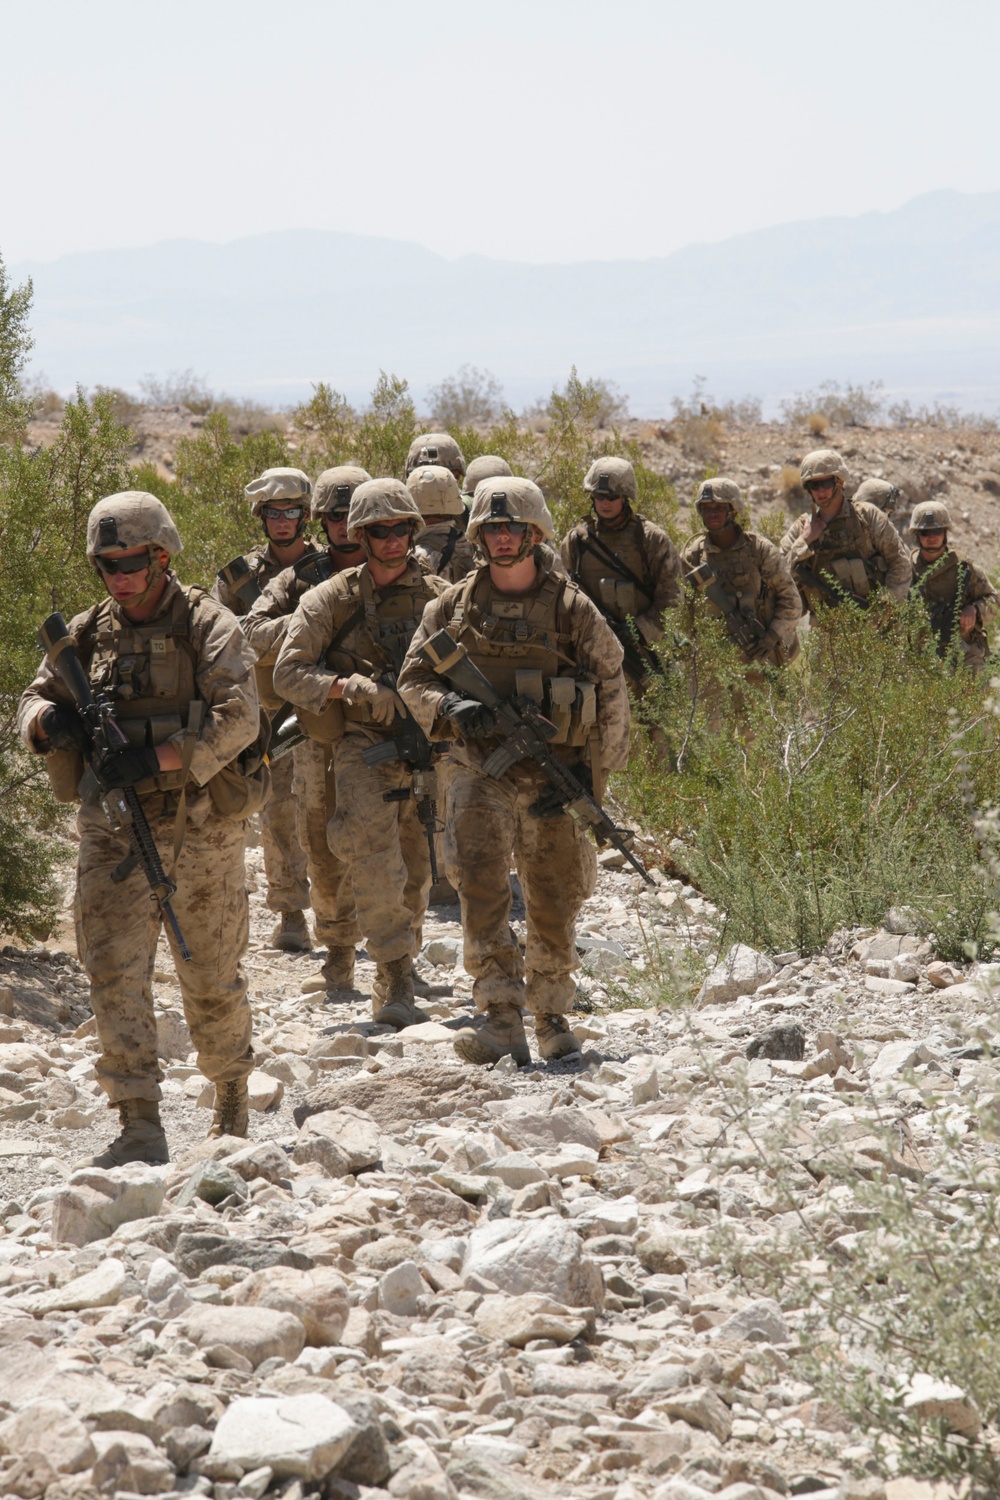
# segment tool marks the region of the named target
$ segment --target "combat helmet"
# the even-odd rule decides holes
[[[269,537],[266,522],[261,515],[264,506],[276,501],[298,501],[302,503],[303,509],[298,521],[295,536],[299,537],[303,533],[308,518],[312,484],[309,478],[302,470],[292,467],[274,467],[265,470],[260,476],[245,487],[245,494],[250,503],[253,514],[261,517],[265,533]]]
[[[848,477],[844,458],[835,450],[826,448],[812,451],[805,455],[800,465],[800,481],[804,488],[811,482],[826,478],[833,478],[845,483]]]
[[[860,501],[872,504],[885,513],[890,513],[900,493],[900,488],[889,482],[878,478],[868,478],[859,485],[853,496],[853,501]]]
[[[369,480],[357,487],[352,498],[348,515],[348,537],[350,541],[359,542],[367,548],[365,529],[371,525],[381,523],[391,524],[401,520],[409,521],[414,532],[422,527],[422,517],[405,484],[394,478],[382,477]]]
[[[408,477],[406,487],[416,504],[422,517],[441,516],[457,517],[465,514],[457,480],[451,470],[440,465],[424,465],[415,469]]]
[[[323,471],[317,479],[312,495],[311,514],[314,518],[340,511],[348,511],[354,492],[363,484],[371,480],[371,476],[358,465],[341,465]]]
[[[728,506],[732,519],[736,520],[743,509],[743,498],[739,485],[731,479],[719,476],[702,482],[696,493],[694,504],[700,515],[705,504],[723,503]]]
[[[610,498],[622,498],[629,504],[636,501],[638,497],[636,477],[633,465],[621,457],[605,456],[594,461],[583,481],[584,490],[593,498],[598,495]]]
[[[940,501],[931,500],[919,503],[914,507],[910,522],[910,530],[914,533],[925,531],[948,531],[951,526],[950,514],[946,505]]]
[[[128,601],[131,606],[141,605],[149,599],[164,572],[158,555],[162,550],[174,557],[184,549],[176,527],[164,504],[149,492],[125,491],[103,498],[91,509],[87,526],[87,554],[97,569],[97,558],[141,546],[148,547],[149,559],[146,588]]]
[[[483,523],[493,520],[525,521],[529,523],[517,552],[502,559],[491,559],[497,566],[509,567],[530,555],[535,544],[530,527],[537,527],[549,542],[554,536],[554,522],[541,491],[529,478],[513,477],[486,478],[478,484],[471,509],[467,531],[470,540],[476,541]]]
[[[471,461],[466,471],[461,492],[471,500],[479,483],[484,479],[500,477],[512,477],[512,471],[508,463],[501,457],[494,455],[481,455]]]
[[[405,469],[406,478],[410,475],[416,467],[430,464],[443,466],[449,469],[458,480],[462,479],[466,471],[466,463],[460,447],[453,437],[446,432],[420,434],[413,439],[408,452]]]

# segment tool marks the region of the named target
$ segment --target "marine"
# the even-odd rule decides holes
[[[295,467],[268,468],[244,489],[252,514],[260,519],[265,540],[221,569],[212,590],[213,597],[243,618],[265,586],[284,569],[320,552],[318,545],[305,534],[312,486],[307,474]],[[267,905],[279,918],[270,938],[273,945],[285,951],[308,952],[312,945],[305,913],[311,903],[306,854],[298,837],[292,787],[296,761],[291,757],[276,760],[273,767],[273,795],[260,819],[267,889]],[[274,694],[270,668],[263,664],[256,670],[261,705],[273,714],[283,707],[281,699]]]
[[[986,626],[998,603],[998,596],[986,575],[975,563],[961,557],[949,546],[950,512],[941,501],[927,501],[914,506],[909,526],[918,544],[911,555],[914,578],[912,592],[921,597],[927,607],[932,629],[937,638],[939,655],[944,655],[957,631],[964,665],[974,672],[979,671],[986,662],[989,650]]]
[[[538,1055],[550,1061],[577,1054],[581,1048],[566,1019],[576,998],[574,922],[595,885],[596,857],[593,846],[533,760],[518,761],[496,778],[483,767],[499,743],[492,710],[451,690],[423,651],[430,638],[445,628],[498,692],[532,697],[557,726],[553,747],[599,800],[607,772],[625,766],[631,722],[619,640],[585,592],[554,568],[541,546],[554,535],[553,520],[539,488],[530,479],[500,477],[478,483],[468,531],[487,558],[476,570],[427,606],[399,677],[399,693],[430,739],[451,746],[445,849],[448,876],[460,894],[465,967],[472,976],[478,1019],[456,1035],[455,1048],[464,1061],[489,1065],[510,1054],[519,1066],[530,1061],[522,1011],[531,1012]],[[512,857],[525,895],[527,934],[524,958],[510,926],[510,866]]]
[[[592,514],[568,532],[560,547],[561,558],[570,577],[596,605],[625,647],[625,672],[632,689],[641,692],[658,669],[657,657],[648,648],[664,637],[664,612],[678,603],[681,593],[679,555],[669,535],[633,509],[639,495],[633,464],[617,456],[596,459],[584,479],[584,488],[591,498]]]
[[[895,527],[879,507],[863,499],[847,500],[845,493],[847,472],[844,460],[836,450],[822,449],[807,453],[800,466],[801,481],[812,502],[814,512],[796,518],[780,542],[807,611],[814,613],[818,605],[837,608],[850,601],[864,608],[879,587],[898,600],[906,598],[912,575],[911,564]]]
[[[361,566],[345,570],[305,593],[288,622],[274,669],[275,689],[302,710],[328,719],[325,735],[332,745],[336,811],[328,826],[328,840],[350,869],[357,919],[377,971],[371,1005],[375,1021],[399,1029],[423,1019],[414,1004],[413,958],[419,950],[430,882],[430,859],[416,801],[412,768],[396,757],[371,761],[400,733],[406,714],[394,683],[425,606],[448,586],[423,569],[413,555],[413,542],[423,520],[405,484],[384,477],[365,482],[354,491],[348,517],[348,538],[361,544],[366,559]]]
[[[111,789],[134,787],[161,857],[177,886],[172,905],[191,958],[183,961],[175,932],[166,929],[199,1069],[216,1087],[211,1136],[248,1134],[247,1078],[253,1066],[251,1015],[242,963],[248,940],[248,903],[244,875],[244,824],[238,795],[245,768],[240,759],[260,736],[260,718],[251,649],[231,613],[198,588],[181,586],[170,564],[183,548],[173,520],[157,497],[130,490],[99,500],[88,518],[86,548],[107,597],[71,620],[68,628],[94,692],[106,691],[129,744],[104,754],[87,783],[82,775],[91,744],[49,655],[19,702],[18,728],[29,750],[46,756],[50,778],[60,799],[79,801],[75,910],[78,952],[87,973],[100,1047],[96,1079],[120,1118],[120,1134],[90,1164],[107,1168],[135,1161],[166,1163],[169,1151],[159,1112],[162,1080],[152,993],[153,965],[162,918],[139,868],[129,868],[130,843],[100,799]]]
[[[457,481],[452,472],[441,465],[423,465],[414,469],[407,478],[407,487],[419,510],[424,524],[416,539],[415,552],[419,560],[431,571],[448,582],[456,582],[465,577],[476,565],[475,549],[465,534],[466,513]]]
[[[353,990],[356,948],[362,937],[357,921],[349,866],[328,838],[328,825],[336,810],[332,744],[322,738],[322,721],[304,712],[299,722],[309,737],[287,756],[272,761],[272,767],[280,767],[287,758],[293,765],[291,792],[298,840],[305,851],[317,942],[327,949],[321,972],[330,996]],[[331,467],[318,476],[311,498],[311,516],[323,526],[328,544],[326,551],[311,549],[269,581],[242,620],[244,632],[257,654],[257,670],[271,676],[289,621],[304,594],[319,583],[365,560],[360,542],[348,538],[348,512],[353,494],[372,477],[357,465]]]

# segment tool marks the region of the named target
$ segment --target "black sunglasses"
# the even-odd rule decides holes
[[[97,556],[94,560],[95,566],[99,572],[110,576],[116,574],[135,574],[150,567],[151,555],[147,552],[144,554],[116,559],[104,556]]]
[[[481,525],[481,530],[489,535],[499,535],[504,529],[512,536],[522,536],[528,528],[529,523],[525,521],[504,519],[505,520],[484,521]]]
[[[391,536],[399,538],[408,535],[414,523],[407,521],[403,521],[392,524],[375,523],[365,528],[372,537],[382,540]]]
[[[306,512],[306,507],[301,505],[282,507],[270,505],[264,505],[261,509],[261,514],[264,519],[286,519],[297,522]]]

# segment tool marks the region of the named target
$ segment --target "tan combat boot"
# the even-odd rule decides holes
[[[425,1014],[417,1009],[414,1002],[413,976],[411,960],[409,955],[378,965],[372,998],[373,1018],[376,1024],[387,1025],[399,1030],[429,1019]]]
[[[312,945],[308,926],[303,912],[299,910],[281,913],[279,921],[273,929],[271,937],[271,946],[287,952],[311,952]]]
[[[141,1099],[126,1099],[116,1103],[122,1128],[120,1133],[104,1151],[78,1164],[81,1168],[87,1166],[108,1169],[134,1162],[141,1162],[152,1165],[166,1164],[169,1160],[167,1141],[161,1124],[158,1102]]]
[[[322,966],[321,973],[328,991],[344,990],[351,991],[354,987],[355,949],[353,945],[331,945],[327,948],[327,955]]]
[[[229,1136],[247,1138],[249,1110],[247,1078],[240,1078],[216,1085],[216,1097],[212,1124],[208,1134],[209,1139]]]
[[[536,1043],[540,1057],[547,1061],[554,1061],[580,1054],[582,1050],[580,1041],[570,1028],[564,1016],[551,1014],[541,1014],[534,1017]]]
[[[506,1055],[511,1055],[519,1067],[527,1066],[531,1061],[520,1010],[512,1004],[491,1004],[484,1015],[478,1016],[472,1025],[457,1032],[454,1041],[454,1049],[463,1060],[478,1065],[493,1065]]]

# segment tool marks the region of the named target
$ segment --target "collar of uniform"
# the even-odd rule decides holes
[[[282,569],[287,566],[277,555],[270,540],[266,544],[254,549],[259,559],[269,565]],[[303,556],[315,553],[321,550],[315,540],[310,537],[305,537],[305,552]]]
[[[957,553],[952,548],[948,548],[937,558],[929,562],[923,561],[919,547],[914,550],[911,556],[911,562],[915,572],[924,573],[936,568],[943,572],[953,563],[958,563]]]
[[[601,517],[595,512],[588,520],[594,531],[598,536],[602,531],[615,535],[619,534],[629,527],[633,522],[637,522],[639,518],[634,510],[627,508],[615,520],[611,521]]]
[[[168,569],[165,575],[168,581],[158,608],[154,614],[141,621],[132,621],[125,614],[118,602],[108,595],[113,616],[118,622],[127,627],[143,627],[151,625],[168,613],[176,596],[181,591],[181,585],[172,570]]]
[[[373,589],[377,592],[382,588],[419,587],[423,582],[427,572],[420,566],[419,561],[412,552],[408,556],[405,570],[388,585],[377,585],[373,579],[367,560],[359,569],[359,573],[364,574],[369,580]]]
[[[722,548],[712,542],[708,531],[703,532],[705,548],[708,552],[717,553],[731,553],[741,545],[747,534],[738,523],[735,523],[736,539],[730,548]]]

